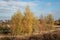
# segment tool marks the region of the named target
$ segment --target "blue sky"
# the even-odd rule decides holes
[[[45,16],[46,15],[50,13],[54,16],[54,19],[59,19],[60,17],[60,0],[0,0],[0,19],[9,19],[19,8],[23,13],[25,9],[25,8],[27,5],[30,6],[31,10],[31,12],[32,10],[35,15],[36,16],[39,18],[41,14]]]

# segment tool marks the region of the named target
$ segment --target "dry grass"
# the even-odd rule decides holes
[[[8,37],[0,38],[0,40],[60,40],[60,31],[58,30],[59,31],[55,31],[50,33],[46,33],[42,35],[41,34],[28,36],[24,37]]]

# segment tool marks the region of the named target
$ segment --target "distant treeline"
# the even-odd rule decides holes
[[[55,25],[60,25],[60,19],[59,19],[55,21]]]

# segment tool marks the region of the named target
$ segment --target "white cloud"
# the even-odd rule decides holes
[[[10,16],[12,15],[12,13],[16,12],[18,8],[22,8],[22,9],[26,7],[27,5],[31,7],[33,7],[37,6],[37,3],[33,2],[29,2],[17,1],[11,1],[13,0],[9,1],[5,0],[7,1],[0,1],[0,16]],[[7,13],[9,14],[6,14]],[[5,15],[3,15],[3,14],[4,14]]]
[[[23,8],[25,8],[28,4],[30,7],[34,7],[37,6],[37,3],[33,2],[29,2],[17,1],[0,1],[0,16],[4,16],[5,17],[5,16],[9,16],[9,17],[13,15],[13,13],[17,11],[18,8],[22,9],[24,12]],[[2,20],[3,19],[5,18],[2,18]],[[7,13],[7,14],[6,15],[6,13]],[[4,14],[5,15],[3,15],[3,14]],[[7,19],[8,19],[8,18],[7,17]]]
[[[36,3],[32,2],[28,2],[16,1],[11,1],[7,2],[5,1],[1,1],[0,4],[0,6],[5,5],[3,6],[8,5],[19,6],[28,6],[26,5],[32,6],[36,6]]]
[[[5,1],[18,1],[16,0],[2,0]]]
[[[1,1],[0,4],[0,6],[3,6],[7,5],[7,2],[3,1]]]
[[[51,6],[53,4],[49,2],[45,4],[47,5],[45,6]]]
[[[5,9],[3,10],[7,9],[11,10],[15,10],[19,8],[23,8],[27,6],[27,5],[31,7],[37,6],[37,3],[33,2],[28,2],[16,1],[8,1],[10,2],[4,1],[0,1],[0,8]]]
[[[5,1],[17,1],[17,0],[5,0]],[[34,0],[34,1],[40,1],[40,0]],[[23,1],[23,0],[20,0],[20,1]],[[28,0],[25,0],[25,1],[28,1]],[[19,1],[19,0],[18,1]],[[30,1],[30,0],[29,0]]]

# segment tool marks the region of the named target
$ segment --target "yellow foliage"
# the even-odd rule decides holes
[[[22,28],[23,24],[22,26],[22,22],[23,16],[19,10],[12,16],[11,22],[12,20],[12,26],[13,24],[12,29],[14,34],[16,34],[16,35],[21,33],[23,29]]]

